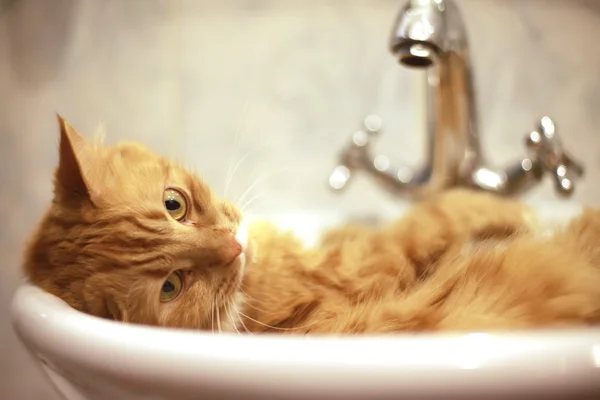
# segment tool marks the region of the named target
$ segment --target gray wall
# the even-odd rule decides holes
[[[323,186],[333,162],[333,155],[366,113],[377,112],[386,120],[387,132],[377,146],[395,157],[416,163],[424,137],[419,136],[411,73],[398,67],[386,49],[388,30],[401,2],[393,0],[208,0],[188,1],[128,0],[19,0],[0,11],[0,205],[0,342],[0,399],[53,399],[48,388],[17,342],[8,323],[7,308],[19,278],[19,265],[23,242],[51,199],[51,174],[56,161],[57,124],[54,113],[58,112],[89,134],[102,122],[109,144],[119,140],[139,140],[198,169],[219,190],[223,190],[230,161],[249,155],[231,182],[229,194],[234,198],[245,192],[258,176],[262,178],[246,199],[260,193],[250,208],[256,213],[311,208],[325,211],[340,208],[351,213],[377,209],[384,214],[396,204],[367,180],[358,180],[344,197],[332,196]],[[598,180],[600,169],[600,62],[600,2],[593,0],[459,0],[470,32],[484,148],[492,162],[502,164],[523,153],[522,137],[544,113],[554,118],[571,149],[587,166],[588,174],[572,201],[600,203]],[[549,181],[528,195],[536,200],[554,195]]]

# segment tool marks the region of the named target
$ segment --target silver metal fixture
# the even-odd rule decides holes
[[[567,197],[573,193],[575,179],[583,176],[584,168],[570,156],[562,145],[553,121],[547,115],[540,119],[539,126],[526,137],[527,155],[505,168],[494,168],[488,165],[484,158],[480,147],[476,107],[466,33],[458,8],[452,0],[411,0],[400,13],[395,23],[389,43],[389,49],[403,67],[427,69],[427,140],[425,161],[420,168],[395,167],[386,155],[373,155],[371,147],[373,141],[380,133],[383,121],[373,114],[366,118],[362,128],[353,134],[348,144],[340,151],[338,163],[329,179],[329,186],[336,191],[344,190],[357,171],[363,171],[380,183],[392,194],[421,198],[452,186],[467,186],[506,195],[515,195],[523,192],[539,183],[546,174],[553,175],[557,192]]]

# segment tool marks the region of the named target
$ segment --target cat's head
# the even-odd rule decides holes
[[[60,134],[59,164],[55,175],[53,203],[28,247],[24,268],[29,279],[35,284],[66,301],[75,308],[94,315],[130,322],[166,326],[210,329],[233,324],[228,315],[238,315],[233,313],[245,267],[251,262],[251,251],[241,214],[235,206],[217,197],[208,185],[192,173],[138,144],[126,143],[110,147],[88,141],[59,116]]]

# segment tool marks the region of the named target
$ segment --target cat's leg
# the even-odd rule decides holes
[[[530,231],[538,225],[534,212],[520,201],[499,196],[494,194],[464,189],[453,189],[419,204],[403,218],[384,230],[384,235],[390,237],[403,248],[403,252],[411,261],[417,270],[422,270],[436,263],[450,248],[466,246],[485,240],[504,240]]]
[[[390,293],[375,301],[365,301],[353,307],[351,311],[327,322],[334,332],[345,333],[378,333],[438,331],[488,331],[514,329],[556,328],[594,325],[600,323],[600,265],[589,262],[599,255],[596,249],[583,255],[581,247],[577,249],[555,242],[551,239],[530,235],[518,237],[500,247],[480,247],[444,260],[436,270],[409,290],[400,292]],[[592,225],[596,235],[600,232],[600,213],[596,213],[596,222],[586,228],[586,237]],[[570,228],[581,228],[584,223],[590,224],[589,215],[575,222]],[[589,249],[584,240],[579,243]]]
[[[600,208],[586,208],[579,216],[575,218],[564,228],[555,233],[550,243],[553,247],[563,249],[565,253],[571,255],[571,260],[565,261],[563,270],[565,275],[564,282],[574,281],[572,288],[581,297],[575,305],[580,312],[585,313],[587,322],[591,321],[596,324],[600,324]]]
[[[523,203],[491,194],[467,190],[452,190],[418,204],[400,220],[388,226],[377,230],[369,227],[355,226],[338,229],[326,236],[320,248],[313,253],[310,264],[315,267],[307,272],[319,279],[328,281],[356,304],[368,299],[380,298],[390,291],[402,291],[412,286],[439,265],[443,257],[448,257],[473,243],[491,239],[505,239],[528,231],[534,220],[533,215]]]
[[[564,228],[557,231],[554,235],[553,239],[557,246],[566,246],[583,255],[591,264],[600,269],[600,209],[587,208],[582,213],[567,224]]]
[[[408,291],[392,293],[376,305],[367,303],[362,306],[378,310],[369,314],[369,318],[363,326],[372,332],[458,330],[462,331],[559,327],[600,324],[600,210],[587,209],[552,237],[543,237],[539,235],[514,235],[513,239],[489,246],[480,243],[446,256],[439,261],[436,269]],[[519,218],[509,221],[517,233],[522,232]],[[498,222],[501,227],[507,220],[494,221],[492,217],[491,222]],[[472,226],[477,228],[481,226],[476,222]],[[523,221],[528,224],[529,216]]]

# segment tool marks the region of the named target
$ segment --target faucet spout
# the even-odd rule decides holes
[[[545,174],[549,173],[554,176],[556,189],[560,195],[568,196],[573,193],[574,179],[583,175],[583,168],[564,149],[555,131],[554,122],[548,117],[541,118],[539,129],[529,134],[527,141],[528,155],[516,160],[506,168],[496,168],[488,165],[481,150],[475,95],[467,34],[460,12],[453,0],[410,0],[396,18],[389,40],[389,50],[403,67],[426,70],[427,89],[426,94],[426,143],[425,160],[420,168],[394,167],[387,157],[382,155],[372,156],[371,141],[378,135],[381,120],[374,129],[368,125],[377,117],[369,116],[362,130],[354,134],[352,140],[340,154],[339,163],[330,178],[330,187],[337,191],[343,189],[357,171],[363,171],[380,183],[391,193],[419,198],[427,196],[451,186],[465,186],[506,195],[520,194],[539,183]]]
[[[389,43],[390,52],[398,59],[399,63],[407,67],[422,68],[428,68],[437,63],[439,55],[450,51],[453,47],[466,45],[466,39],[464,27],[459,14],[454,4],[450,2],[423,0],[411,0],[398,15],[393,27]]]

